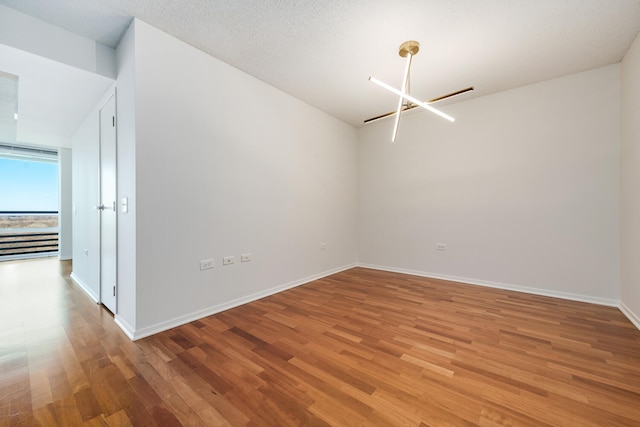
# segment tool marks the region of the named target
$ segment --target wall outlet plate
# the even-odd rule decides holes
[[[436,243],[436,250],[441,251],[446,251],[446,244],[442,243],[438,243],[437,245]]]
[[[326,242],[322,242],[321,244],[320,242],[320,250],[326,250],[327,248],[327,244]]]
[[[214,259],[209,259],[205,260],[201,260],[200,263],[200,270],[204,270],[211,269],[214,267]]]
[[[223,258],[223,265],[229,265],[234,263],[234,256],[228,256]]]
[[[241,262],[248,262],[252,260],[252,256],[251,253],[246,253],[241,255]]]

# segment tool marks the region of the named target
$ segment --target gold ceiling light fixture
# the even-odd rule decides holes
[[[470,87],[445,95],[441,96],[425,102],[418,100],[410,95],[410,70],[412,59],[419,51],[419,42],[412,40],[401,43],[399,49],[399,56],[406,58],[406,62],[401,90],[399,90],[373,77],[369,77],[370,81],[387,90],[399,96],[397,110],[370,118],[364,121],[365,124],[377,120],[395,115],[395,120],[392,137],[392,142],[395,142],[401,113],[417,107],[421,107],[452,122],[456,120],[449,115],[429,105],[436,102],[474,90],[474,88]]]

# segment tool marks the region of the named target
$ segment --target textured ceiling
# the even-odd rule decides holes
[[[253,0],[0,0],[5,5],[90,38],[115,47],[134,16],[338,118],[359,127],[364,119],[395,109],[396,99],[366,80],[371,75],[399,87],[405,61],[397,55],[398,47],[404,40],[417,39],[422,46],[412,65],[411,93],[419,99],[428,99],[472,85],[477,90],[458,99],[467,99],[585,70],[620,61],[640,30],[640,0],[430,0],[408,1],[374,0],[318,0],[312,1]]]

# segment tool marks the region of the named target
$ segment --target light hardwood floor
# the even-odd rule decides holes
[[[86,426],[118,425],[153,426],[191,425],[276,426],[304,425],[323,426],[433,426],[500,425],[545,426],[640,426],[640,332],[615,308],[356,268],[133,343],[115,325],[111,314],[94,303],[68,278],[70,264],[47,259],[32,261],[0,262],[0,425]]]

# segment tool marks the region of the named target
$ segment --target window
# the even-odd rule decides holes
[[[58,238],[58,174],[57,151],[6,145],[0,144],[0,257],[12,256],[21,257],[48,254],[57,252]]]

